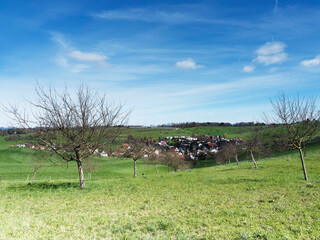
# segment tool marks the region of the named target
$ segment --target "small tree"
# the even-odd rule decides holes
[[[216,162],[219,164],[227,164],[229,162],[230,165],[231,159],[233,156],[233,150],[231,145],[227,143],[221,145],[221,149],[218,153],[216,157]]]
[[[123,157],[132,158],[134,162],[134,178],[138,177],[137,176],[137,170],[136,161],[139,159],[144,158],[144,156],[148,154],[148,150],[147,147],[148,147],[147,143],[146,143],[140,139],[132,139],[128,145],[128,146],[124,153]]]
[[[121,104],[116,105],[108,103],[105,95],[101,96],[96,92],[90,90],[86,87],[82,86],[78,87],[74,93],[70,93],[67,89],[60,93],[52,88],[45,89],[37,85],[36,90],[37,100],[28,102],[30,109],[26,111],[26,107],[22,110],[15,106],[10,106],[5,108],[16,124],[28,130],[33,134],[35,139],[45,144],[46,149],[53,152],[62,162],[67,163],[74,161],[77,165],[79,175],[80,187],[84,189],[85,185],[83,170],[83,160],[94,154],[97,149],[105,149],[105,146],[109,144],[118,137],[120,131],[126,123],[129,113],[123,111],[124,106]],[[36,130],[31,128],[37,126]]]
[[[45,160],[48,155],[42,151],[41,152],[39,151],[33,150],[31,154],[30,152],[30,156],[32,161],[32,166],[34,170],[33,171],[32,181],[34,181],[36,177],[37,172],[39,169],[47,166],[47,164]]]
[[[222,150],[218,152],[217,157],[217,163],[225,163],[229,162],[230,165],[231,159],[231,158],[235,158],[237,165],[239,165],[238,154],[239,149],[237,145],[234,143],[226,143],[221,146]]]
[[[259,135],[259,130],[257,129],[252,129],[252,132],[250,138],[246,140],[246,141],[244,144],[244,148],[250,155],[255,168],[258,168],[257,164],[255,160],[254,154],[257,153],[259,154],[262,150],[263,147],[260,136]]]
[[[155,166],[156,173],[159,174],[158,168],[157,167],[161,160],[161,155],[160,150],[153,148],[155,147],[150,146],[147,150],[148,154],[147,152],[148,157],[147,158],[149,165],[150,163]]]
[[[88,158],[84,160],[84,171],[88,172],[88,180],[91,180],[92,172],[95,172],[99,167],[98,158],[95,158],[93,159]]]
[[[305,99],[298,96],[290,100],[284,93],[280,93],[274,100],[270,100],[273,107],[274,117],[266,116],[267,121],[270,123],[275,123],[279,126],[276,128],[277,132],[278,143],[284,145],[289,148],[298,150],[300,157],[305,180],[308,180],[307,171],[305,165],[303,150],[303,147],[307,145],[314,137],[318,130],[320,125],[320,112],[317,108],[316,103],[316,98]]]
[[[163,150],[159,155],[159,162],[163,163],[163,164],[167,165],[168,168],[168,172],[170,172],[170,167],[173,167],[175,172],[179,169],[179,166],[181,161],[178,157],[177,153],[167,150]]]

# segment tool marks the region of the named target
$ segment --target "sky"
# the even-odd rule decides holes
[[[37,82],[43,86],[52,86],[59,90],[67,87],[71,91],[81,84],[106,95],[109,102],[125,102],[127,108],[132,109],[129,124],[154,125],[175,122],[225,122],[260,121],[262,112],[269,113],[273,111],[269,100],[281,92],[293,97],[297,95],[311,97],[320,95],[320,1],[272,0],[253,0],[241,1],[237,0],[185,1],[168,0],[156,1],[141,1],[129,0],[125,1],[65,0],[46,1],[40,0],[2,0],[0,7],[0,104],[4,106],[22,104],[27,100],[35,101],[35,87]],[[12,123],[0,107],[0,126],[8,126]]]

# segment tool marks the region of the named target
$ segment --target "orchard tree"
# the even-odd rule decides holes
[[[225,163],[229,162],[230,165],[231,159],[232,158],[234,158],[238,166],[239,164],[238,156],[239,148],[236,144],[237,143],[225,143],[220,147],[222,148],[221,151],[218,152],[217,157],[217,162],[220,163]]]
[[[297,149],[299,153],[305,180],[308,180],[303,151],[303,147],[312,141],[319,129],[320,123],[320,112],[317,108],[316,102],[316,98],[311,98],[307,99],[303,97],[288,98],[284,93],[280,93],[274,100],[270,100],[273,108],[274,116],[269,116],[265,115],[268,122],[277,124],[279,125],[275,128],[277,132],[277,144],[283,144],[285,148]]]
[[[250,138],[245,141],[244,145],[244,149],[250,154],[251,158],[252,161],[255,168],[258,168],[258,166],[255,159],[254,154],[260,154],[263,150],[263,146],[260,135],[259,134],[259,129],[253,128],[251,134]]]
[[[124,111],[124,105],[120,103],[118,104],[109,103],[104,95],[100,95],[84,86],[79,86],[73,93],[66,89],[60,92],[53,88],[43,88],[38,84],[35,90],[37,99],[33,101],[28,101],[26,107],[22,109],[17,106],[11,105],[5,108],[8,113],[18,126],[28,130],[33,134],[35,139],[44,144],[46,149],[54,153],[62,163],[76,162],[79,175],[80,187],[84,189],[85,185],[83,170],[83,160],[94,154],[97,149],[103,149],[119,136],[121,129],[126,125],[129,113],[128,111]],[[37,127],[35,131],[34,127]]]
[[[137,170],[136,161],[139,159],[145,158],[143,157],[148,154],[148,144],[144,141],[140,139],[132,139],[128,144],[128,145],[124,152],[123,157],[132,158],[134,162],[134,178],[138,177],[137,176]]]
[[[160,150],[155,148],[151,146],[146,150],[148,151],[147,155],[148,155],[147,159],[148,161],[146,162],[155,166],[156,173],[159,174],[158,168],[158,164],[160,163],[161,158],[161,154]]]
[[[92,159],[88,158],[87,157],[84,161],[84,172],[85,170],[88,174],[88,180],[91,180],[92,174],[92,172],[98,171],[97,170],[99,167],[99,159],[96,157]]]
[[[161,151],[158,157],[160,163],[167,165],[168,169],[168,172],[170,172],[170,167],[173,167],[176,173],[179,168],[181,160],[178,157],[177,153],[175,152],[170,151],[166,149]]]
[[[32,162],[33,172],[32,181],[34,181],[36,177],[37,171],[41,168],[47,167],[46,157],[50,157],[50,154],[45,151],[41,151],[33,150],[30,154],[30,155]]]

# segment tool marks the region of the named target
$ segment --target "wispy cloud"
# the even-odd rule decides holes
[[[112,97],[125,96],[128,103],[135,103],[135,109],[131,118],[139,121],[139,123],[154,123],[176,121],[174,115],[180,113],[183,115],[190,112],[190,120],[202,117],[204,112],[209,112],[214,113],[217,108],[225,108],[226,104],[233,105],[232,109],[241,111],[246,108],[234,106],[238,104],[246,98],[253,102],[257,100],[255,94],[264,94],[266,100],[272,91],[273,94],[275,89],[279,89],[279,87],[286,86],[289,82],[288,78],[282,74],[268,74],[264,76],[257,76],[248,77],[228,82],[216,81],[216,83],[200,84],[197,82],[183,85],[172,82],[169,87],[160,83],[150,86],[135,87],[130,89],[120,89],[112,93]],[[246,118],[243,113],[236,117]],[[296,82],[294,78],[291,78],[290,83]],[[210,111],[204,111],[203,109],[210,109]],[[261,113],[261,107],[257,113]],[[195,112],[199,111],[199,116]],[[137,99],[136,95],[141,96]],[[204,117],[202,121],[206,119]]]
[[[193,70],[201,68],[205,68],[204,67],[203,65],[196,64],[196,63],[192,58],[189,58],[185,59],[181,61],[176,62],[175,66],[181,69],[188,70]]]
[[[320,65],[320,55],[316,56],[315,58],[307,60],[305,60],[299,63],[302,65],[306,67],[312,67]]]
[[[274,64],[280,64],[286,60],[287,60],[287,53],[285,53],[285,49],[286,45],[284,43],[280,42],[268,42],[256,50],[257,55],[258,55],[255,60],[260,63],[266,65],[266,66]]]
[[[278,0],[275,0],[274,13],[275,16],[276,14],[276,13],[278,5]]]
[[[57,32],[50,32],[51,38],[51,40],[55,42],[57,45],[63,49],[65,49],[69,48],[69,45],[64,38],[63,35]]]
[[[243,67],[243,72],[245,72],[249,73],[254,72],[255,68],[256,67],[248,65]]]
[[[74,73],[79,73],[91,68],[93,63],[98,64],[101,66],[109,66],[111,65],[105,61],[109,58],[107,56],[101,53],[93,52],[86,52],[78,50],[73,48],[67,43],[62,34],[54,32],[49,34],[51,34],[51,39],[60,47],[60,51],[56,59],[56,63],[61,66],[69,70]]]
[[[134,8],[103,11],[96,13],[91,14],[93,17],[102,19],[111,20],[124,20],[131,21],[154,22],[175,25],[190,23],[201,23],[218,24],[225,25],[246,26],[253,25],[249,22],[237,21],[230,19],[220,19],[212,17],[212,12],[208,15],[204,15],[195,10],[200,6],[196,5],[192,5],[192,7],[186,7],[186,5],[179,5],[181,6],[172,9],[156,8]],[[200,11],[203,12],[203,9]]]
[[[77,50],[76,50],[69,52],[68,55],[71,58],[75,59],[79,61],[96,62],[102,62],[106,60],[107,58],[108,57],[104,55],[99,53],[91,52],[84,52]]]
[[[165,11],[146,8],[134,8],[132,9],[125,9],[117,10],[105,11],[98,13],[92,14],[94,17],[103,19],[112,20],[131,20],[149,22],[158,22],[178,24],[189,22],[200,21],[201,23],[205,19],[198,18],[190,14],[177,11]]]

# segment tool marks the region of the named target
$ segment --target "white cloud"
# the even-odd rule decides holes
[[[63,56],[62,58],[61,56],[56,59],[56,63],[61,66],[67,69],[73,73],[79,73],[84,71],[85,70],[90,68],[90,66],[85,64],[81,64],[69,63],[71,62],[67,58]]]
[[[285,50],[286,45],[284,43],[280,42],[267,42],[267,43],[260,47],[256,52],[258,55],[255,60],[260,63],[265,65],[280,64],[286,60],[287,59],[287,55],[284,50]]]
[[[254,71],[256,69],[254,68],[256,67],[252,66],[247,65],[249,66],[244,66],[243,68],[243,72],[245,72],[249,73]]]
[[[280,42],[268,42],[262,46],[256,51],[258,55],[268,55],[275,54],[283,52],[286,46],[284,43]]]
[[[306,60],[302,61],[300,64],[306,67],[313,67],[319,65],[320,65],[320,55],[316,56],[314,59]]]
[[[193,70],[205,67],[202,65],[195,64],[197,63],[191,58],[187,58],[187,59],[180,61],[176,62],[176,67],[186,70]]]
[[[53,41],[59,46],[64,49],[68,48],[68,44],[63,37],[62,34],[55,32],[50,32],[51,38],[52,42]]]
[[[130,8],[132,9],[110,10],[92,14],[92,16],[97,18],[109,20],[129,20],[134,21],[155,22],[159,22],[169,24],[182,24],[192,22],[204,22],[208,21],[200,17],[188,12],[184,14],[181,10],[177,11],[169,11],[166,9],[161,10],[160,8],[156,10],[151,8]]]
[[[54,32],[51,32],[51,39],[61,48],[56,59],[56,63],[74,73],[82,72],[94,66],[94,64],[103,67],[108,67],[112,64],[110,64],[105,61],[109,58],[107,56],[101,53],[93,52],[85,52],[72,48],[65,40],[62,34]],[[83,62],[88,63],[83,65]]]
[[[285,53],[281,53],[272,55],[265,56],[261,55],[257,56],[256,60],[260,63],[264,64],[265,65],[280,64],[286,60],[287,58],[287,54]]]
[[[104,62],[107,58],[108,57],[104,55],[99,53],[93,52],[84,52],[77,50],[75,50],[70,52],[69,51],[68,56],[71,58],[75,59],[79,61],[96,62]]]

